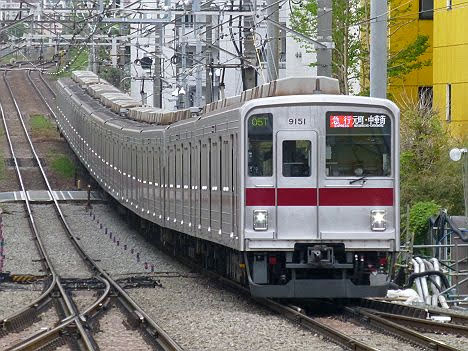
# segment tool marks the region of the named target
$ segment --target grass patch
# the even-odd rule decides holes
[[[42,137],[51,138],[56,136],[56,133],[54,125],[45,115],[35,114],[30,116],[30,122],[31,132],[33,137]]]
[[[72,160],[67,156],[63,154],[53,154],[49,155],[50,161],[50,166],[53,171],[57,174],[65,178],[69,179],[74,177],[75,173],[75,166]]]

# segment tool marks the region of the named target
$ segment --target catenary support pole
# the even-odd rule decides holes
[[[214,73],[212,67],[213,59],[212,52],[212,48],[209,44],[205,49],[205,54],[206,56],[205,61],[206,65],[205,78],[206,83],[205,92],[205,104],[210,104],[213,100],[213,89]],[[206,41],[211,44],[212,42],[212,16],[206,16]]]
[[[256,52],[254,40],[254,33],[255,33],[253,16],[244,16],[243,20],[244,26],[243,25],[244,46],[244,58],[249,62],[256,62]],[[247,90],[253,88],[257,85],[257,73],[254,67],[245,64],[245,61],[241,60],[241,63],[243,63],[242,72],[243,90]],[[253,2],[250,0],[243,0],[243,9],[250,10],[256,10],[256,0]]]
[[[318,28],[317,35],[317,40],[325,46],[316,45],[317,57],[317,75],[320,76],[332,77],[332,51],[333,47],[332,30],[332,0],[318,0],[317,17],[318,15],[317,24]]]
[[[268,71],[269,81],[277,80],[279,73],[279,28],[271,23],[272,22],[267,22],[267,37],[268,43],[266,47],[267,57],[267,67]],[[276,22],[279,22],[279,4],[277,0],[267,0],[266,3],[267,7],[266,14],[267,17]]]
[[[387,1],[381,0],[371,0],[371,4],[370,40],[370,97],[386,98],[387,92]]]
[[[162,93],[161,80],[161,70],[162,38],[163,28],[161,24],[157,24],[155,31],[155,51],[154,64],[153,87],[153,107],[162,108],[162,96],[161,91]]]
[[[195,48],[195,55],[197,62],[195,77],[196,77],[195,88],[195,94],[194,101],[193,105],[201,108],[203,104],[202,83],[202,71],[205,69],[199,65],[198,62],[202,61],[202,44],[198,36],[200,25],[200,15],[194,15],[194,29],[193,33],[196,41]],[[192,5],[192,9],[194,13],[200,12],[201,6],[200,0],[193,0]],[[208,84],[208,82],[205,83]],[[185,93],[188,94],[188,92]]]

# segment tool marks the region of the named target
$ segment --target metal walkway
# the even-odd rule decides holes
[[[29,201],[34,202],[52,202],[53,200],[52,196],[58,201],[86,201],[88,196],[86,191],[53,191],[52,194],[48,191],[43,190],[33,191],[26,191],[26,195]],[[16,191],[14,192],[0,192],[0,203],[24,201],[25,199],[25,193],[22,191]],[[90,197],[91,201],[102,201],[105,199],[97,192],[91,192]]]

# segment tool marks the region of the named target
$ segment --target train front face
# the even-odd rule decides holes
[[[391,101],[377,99],[336,96],[297,96],[263,99],[245,106],[243,132],[244,137],[243,184],[243,223],[248,277],[251,293],[256,296],[290,298],[351,298],[369,296],[386,296],[389,280],[389,268],[399,246],[399,156],[398,151],[399,111]]]

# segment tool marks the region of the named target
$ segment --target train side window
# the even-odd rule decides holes
[[[311,142],[308,140],[285,140],[282,144],[282,156],[283,158],[282,173],[284,177],[309,177],[311,173]]]
[[[248,153],[247,157],[248,161],[248,175],[255,177],[269,177],[273,175],[273,118],[272,114],[267,113],[265,114],[258,114],[250,116],[248,120]]]

